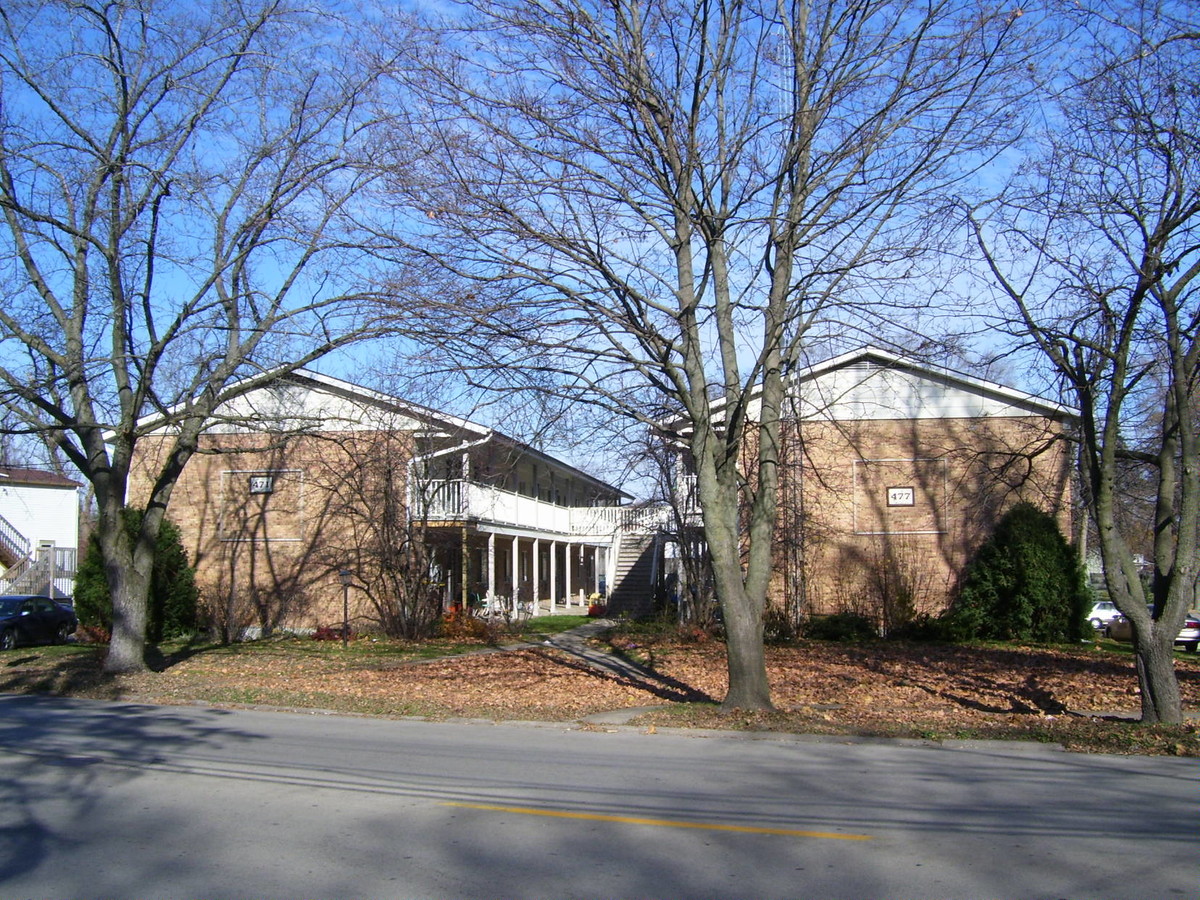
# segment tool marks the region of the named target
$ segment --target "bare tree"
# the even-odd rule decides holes
[[[1052,116],[1048,150],[993,206],[975,209],[973,231],[1013,315],[1000,326],[1037,349],[1081,409],[1081,470],[1110,596],[1132,624],[1144,722],[1180,722],[1181,701],[1173,663],[1173,642],[1196,595],[1200,486],[1200,447],[1196,415],[1200,354],[1200,34],[1190,23],[1195,10],[1186,3],[1113,0],[1080,11],[1083,70],[1073,72]],[[1152,547],[1153,575],[1147,591],[1134,560],[1144,529],[1121,508],[1132,468],[1153,511]]]
[[[433,581],[434,549],[428,517],[435,487],[414,462],[417,438],[395,427],[382,415],[373,430],[325,436],[314,442],[312,487],[328,497],[323,505],[328,524],[322,549],[314,557],[330,571],[349,565],[369,606],[373,623],[386,636],[413,640],[429,637],[441,614],[444,591]]]
[[[775,524],[780,411],[786,377],[816,323],[836,320],[840,307],[868,304],[880,315],[901,296],[898,286],[924,269],[919,250],[931,246],[939,231],[938,198],[1014,137],[1034,17],[970,0],[782,0],[612,0],[469,0],[454,7],[408,84],[422,99],[411,108],[428,140],[421,190],[407,198],[426,216],[428,278],[441,289],[441,303],[414,311],[415,328],[483,384],[554,392],[649,422],[663,409],[682,410],[682,435],[694,461],[705,536],[727,631],[730,682],[725,707],[760,708],[771,705],[762,649],[762,622]]]
[[[213,410],[232,396],[370,332],[373,308],[371,239],[359,218],[372,177],[365,165],[374,125],[364,107],[374,79],[334,20],[278,0],[196,2],[27,0],[0,8],[0,209],[3,213],[0,390],[25,431],[46,433],[94,489],[101,549],[114,603],[114,631],[105,667],[112,672],[142,668],[147,588],[155,540],[174,486]],[[151,429],[166,429],[171,442],[149,479],[140,533],[131,539],[119,525],[139,441]]]

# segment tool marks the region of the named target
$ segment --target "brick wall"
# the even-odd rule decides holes
[[[189,556],[194,561],[202,602],[217,626],[233,636],[250,627],[268,630],[284,625],[301,629],[342,621],[342,589],[336,573],[345,565],[355,571],[356,583],[371,580],[371,548],[382,539],[381,529],[404,519],[404,496],[411,445],[407,432],[363,431],[277,437],[253,434],[227,434],[204,437],[201,451],[188,464],[171,499],[169,517],[179,525]],[[140,445],[139,462],[130,486],[134,503],[147,494],[149,477],[164,446],[151,436]],[[373,612],[362,591],[350,591],[352,620],[370,618]]]
[[[1020,500],[1028,500],[1057,516],[1066,534],[1070,534],[1070,450],[1058,423],[1036,417],[980,419],[865,420],[854,422],[811,422],[789,426],[784,444],[773,600],[799,602],[803,611],[820,614],[843,610],[871,612],[879,603],[880,594],[902,587],[913,594],[919,611],[937,612],[946,606],[960,572],[1005,510]]]

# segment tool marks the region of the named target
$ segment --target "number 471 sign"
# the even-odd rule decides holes
[[[915,506],[915,489],[912,487],[887,487],[887,505],[891,507]]]

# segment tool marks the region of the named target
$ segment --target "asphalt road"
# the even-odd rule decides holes
[[[0,695],[0,898],[511,898],[932,897],[1045,898],[1194,897],[1200,894],[1200,811],[1195,760],[1084,756],[1028,745],[923,746],[912,742],[853,742],[791,738],[573,730],[554,726],[441,723],[186,707],[157,707]]]

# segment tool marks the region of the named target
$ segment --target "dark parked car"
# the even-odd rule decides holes
[[[63,643],[77,627],[78,621],[73,609],[44,596],[32,595],[0,595],[0,650],[11,650],[20,644]]]

